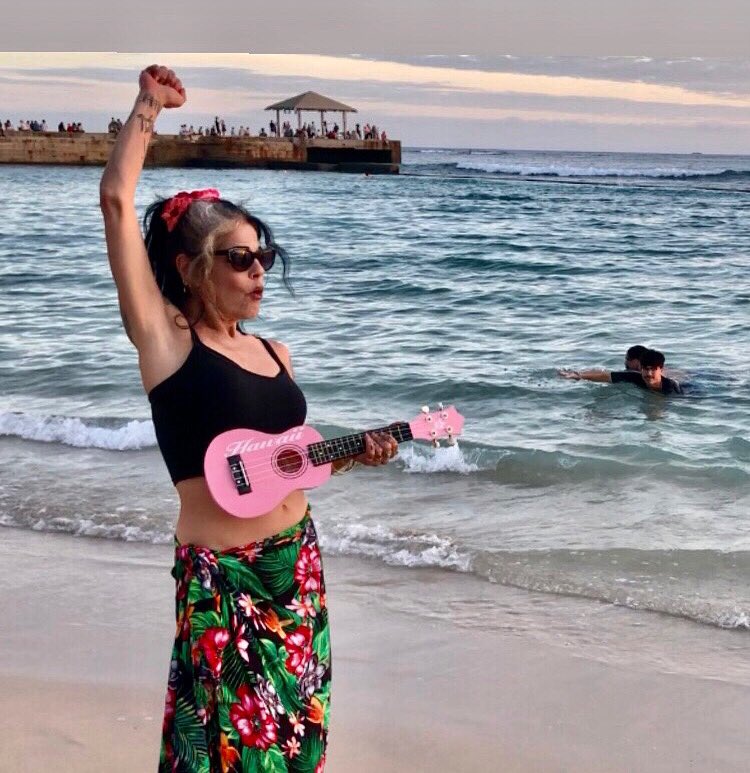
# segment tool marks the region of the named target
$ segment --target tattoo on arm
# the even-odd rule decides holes
[[[162,107],[161,103],[156,99],[152,96],[148,94],[145,94],[140,97],[140,101],[157,111],[161,109]]]
[[[145,135],[144,140],[144,146],[143,153],[145,159],[148,151],[149,137],[153,132],[154,120],[150,118],[142,113],[137,113],[135,117],[139,119],[141,132]]]
[[[137,113],[136,116],[140,121],[140,127],[142,132],[147,133],[151,133],[153,129],[154,121],[152,118],[150,118],[142,113]]]

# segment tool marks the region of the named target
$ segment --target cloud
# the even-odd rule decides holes
[[[52,65],[62,67],[131,69],[134,73],[151,61],[165,61],[178,70],[182,67],[225,68],[248,71],[256,74],[295,77],[312,77],[344,82],[362,81],[471,90],[477,93],[499,93],[606,98],[645,103],[716,106],[750,108],[750,94],[724,94],[659,83],[568,75],[540,74],[487,70],[348,57],[291,54],[287,55],[215,54],[190,53],[146,54],[61,53],[57,54],[0,54],[0,67],[19,69],[35,69]]]

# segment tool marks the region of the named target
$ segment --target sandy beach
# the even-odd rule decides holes
[[[366,559],[330,556],[326,560],[334,649],[334,692],[328,768],[331,773],[406,771],[592,771],[745,771],[750,748],[746,717],[750,716],[750,687],[686,674],[664,674],[653,668],[602,663],[564,648],[498,630],[472,630],[425,616],[396,612],[378,598],[411,593],[428,608],[444,600],[445,573],[392,568]],[[2,677],[5,688],[0,699],[3,771],[145,771],[157,769],[163,695],[173,628],[171,548],[6,529],[2,531]],[[457,576],[450,593],[470,596],[479,584],[474,578]]]

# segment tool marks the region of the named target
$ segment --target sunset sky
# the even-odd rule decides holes
[[[597,57],[434,55],[377,58],[363,55],[276,55],[224,54],[0,53],[0,118],[17,123],[19,119],[46,118],[49,124],[80,119],[89,130],[103,130],[112,114],[125,119],[134,98],[138,70],[154,61],[168,64],[178,72],[188,90],[188,102],[182,110],[165,112],[157,125],[162,132],[175,131],[181,122],[204,126],[217,114],[233,125],[249,125],[254,133],[273,116],[262,109],[274,101],[312,89],[358,108],[357,121],[375,123],[409,146],[433,146],[674,152],[741,153],[750,152],[750,61],[709,58]]]

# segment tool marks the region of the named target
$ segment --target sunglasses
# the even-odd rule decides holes
[[[264,271],[269,271],[274,264],[276,255],[275,248],[266,246],[254,251],[248,247],[242,246],[237,246],[222,250],[215,251],[214,255],[221,256],[225,256],[234,270],[239,271],[247,271],[253,264],[257,260]]]

